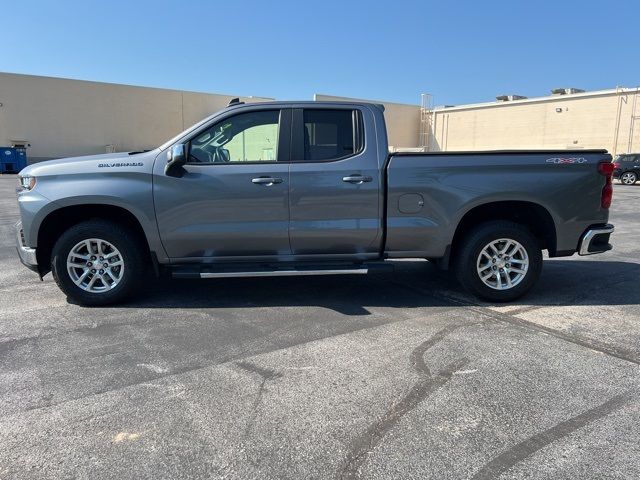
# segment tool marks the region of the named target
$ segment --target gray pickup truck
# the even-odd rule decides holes
[[[63,159],[30,165],[19,174],[18,199],[22,221],[15,226],[20,260],[42,277],[51,271],[60,288],[72,300],[85,305],[100,305],[118,302],[130,295],[149,273],[168,271],[175,277],[219,278],[224,277],[360,274],[391,264],[388,259],[427,258],[443,269],[452,269],[465,289],[488,301],[509,301],[520,297],[534,285],[542,269],[542,249],[552,257],[593,254],[610,250],[609,238],[614,226],[607,223],[612,194],[612,157],[604,150],[405,153],[389,154],[383,107],[375,104],[331,102],[279,102],[246,104],[232,100],[228,107],[200,122],[154,150]]]

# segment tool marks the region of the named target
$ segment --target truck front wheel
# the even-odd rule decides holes
[[[144,264],[138,239],[127,229],[119,224],[102,220],[92,220],[77,224],[63,233],[55,244],[52,251],[52,271],[55,281],[63,292],[72,300],[82,305],[97,306],[121,302],[134,291],[144,271]]]
[[[517,299],[529,291],[534,285],[539,277],[542,267],[542,252],[536,239],[526,227],[517,223],[502,221],[495,221],[482,224],[470,231],[459,249],[455,264],[455,272],[458,280],[465,289],[478,297],[491,302],[507,302]]]

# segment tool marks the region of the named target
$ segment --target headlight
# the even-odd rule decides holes
[[[20,190],[23,191],[29,191],[33,189],[35,187],[36,183],[36,178],[34,177],[26,176],[24,177],[18,177],[19,179]]]

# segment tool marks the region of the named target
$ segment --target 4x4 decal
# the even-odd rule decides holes
[[[554,157],[546,160],[546,163],[563,164],[579,164],[586,163],[587,159],[583,157]]]

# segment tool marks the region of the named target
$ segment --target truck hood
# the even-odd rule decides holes
[[[159,150],[158,149],[145,152],[131,154],[127,152],[103,154],[65,158],[40,162],[28,166],[21,171],[18,175],[25,176],[35,176],[71,174],[92,172],[99,173],[112,170],[114,168],[119,169],[138,168],[143,167],[153,161]]]

